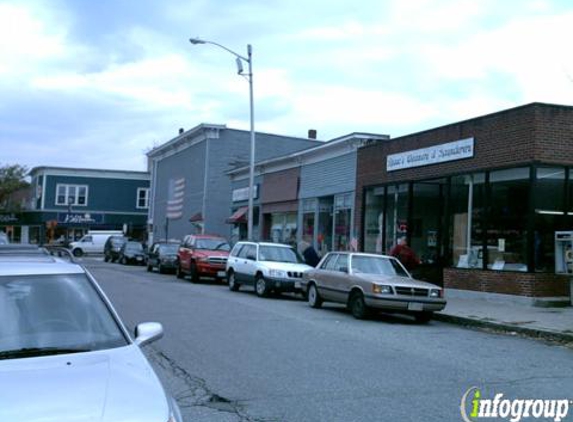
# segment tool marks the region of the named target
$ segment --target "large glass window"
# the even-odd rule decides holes
[[[302,235],[302,240],[310,244],[314,244],[315,217],[315,213],[317,206],[317,199],[308,199],[303,201]]]
[[[328,197],[324,198],[320,198],[319,203],[317,244],[320,254],[323,255],[332,250],[333,219],[333,197]]]
[[[352,205],[352,194],[348,193],[348,194],[337,195],[335,198],[335,202],[334,227],[335,227],[334,234],[334,246],[335,250],[348,250],[350,245]]]
[[[390,251],[397,243],[400,238],[407,236],[408,232],[408,184],[387,186],[387,209],[386,240],[385,251]]]
[[[495,270],[527,271],[527,223],[530,183],[530,168],[516,168],[507,170],[496,171],[490,173],[490,207],[488,234],[487,242],[488,246],[487,254],[488,258],[487,268]]]
[[[537,168],[536,172],[534,208],[535,213],[534,250],[534,256],[535,270],[543,272],[555,272],[555,250],[554,245],[555,231],[566,230],[564,206],[565,168]]]
[[[383,237],[384,207],[384,187],[377,187],[366,190],[364,222],[364,251],[369,252],[382,253],[383,251],[382,245]]]
[[[451,177],[450,198],[450,238],[449,245],[451,253],[450,265],[462,268],[483,268],[483,238],[484,234],[483,227],[484,220],[483,218],[485,186],[485,177],[483,173]]]
[[[83,206],[87,205],[88,189],[87,185],[76,185],[58,184],[56,190],[56,205],[66,205]]]
[[[413,208],[411,220],[410,240],[411,246],[423,263],[428,264],[435,264],[441,254],[441,248],[440,241],[443,224],[442,218],[444,210],[443,209],[446,179],[440,179],[413,183]]]

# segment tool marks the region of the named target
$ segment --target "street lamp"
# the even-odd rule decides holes
[[[247,234],[248,240],[253,240],[253,208],[254,186],[255,146],[254,115],[253,86],[252,57],[252,47],[249,43],[247,46],[247,58],[218,43],[197,38],[190,38],[190,43],[194,45],[201,44],[212,44],[225,50],[236,57],[236,61],[238,74],[243,76],[248,80],[249,84],[250,110],[250,151],[249,172],[248,217],[248,232]],[[243,69],[242,62],[246,62],[248,65],[248,73],[244,74]]]

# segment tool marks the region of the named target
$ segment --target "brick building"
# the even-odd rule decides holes
[[[555,232],[573,230],[573,107],[538,103],[533,103],[519,107],[366,146],[358,150],[355,225],[360,229],[359,242],[362,250],[373,252],[386,252],[402,237],[406,237],[422,262],[415,275],[451,288],[532,297],[561,297],[569,295],[569,277],[556,274]]]

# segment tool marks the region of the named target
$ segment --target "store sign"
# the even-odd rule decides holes
[[[10,223],[14,223],[19,221],[19,219],[16,215],[12,213],[13,214],[4,214],[0,215],[0,223],[5,223],[3,224]]]
[[[458,160],[474,157],[474,137],[438,145],[430,147],[394,154],[387,156],[387,172],[398,170]]]
[[[244,188],[234,189],[232,193],[232,201],[235,202],[245,201],[249,199],[249,187]],[[259,185],[257,184],[256,183],[253,187],[254,192],[253,199],[258,199],[258,190]]]
[[[58,213],[58,223],[67,224],[102,224],[104,221],[104,214],[80,213]]]

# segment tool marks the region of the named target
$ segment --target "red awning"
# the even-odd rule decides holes
[[[202,213],[198,212],[190,217],[189,220],[191,222],[202,222],[203,220]]]
[[[247,221],[247,216],[246,216],[248,209],[248,207],[242,207],[237,210],[228,218],[227,218],[226,222],[230,224],[242,223],[246,223]]]

